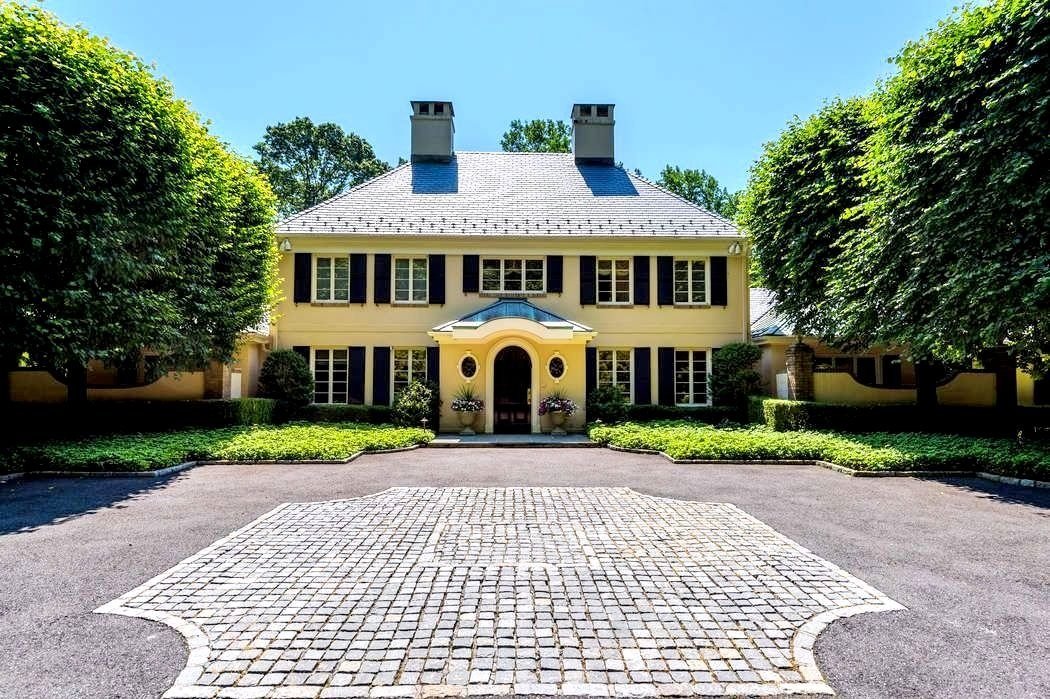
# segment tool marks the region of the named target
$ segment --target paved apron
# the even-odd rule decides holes
[[[788,539],[731,504],[669,500],[643,495],[627,488],[396,488],[358,499],[283,505],[97,611],[153,619],[174,627],[186,636],[191,651],[187,665],[165,697],[274,697],[461,696],[468,694],[560,694],[594,696],[805,693],[832,693],[813,661],[812,644],[829,621],[861,612],[903,609],[885,595]]]

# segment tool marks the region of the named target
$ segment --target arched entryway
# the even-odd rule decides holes
[[[493,426],[494,431],[500,433],[528,433],[532,431],[532,362],[530,356],[521,346],[509,345],[500,350],[495,357],[493,367],[493,392],[492,396]]]

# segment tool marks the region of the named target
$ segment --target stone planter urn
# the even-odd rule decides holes
[[[551,434],[555,436],[563,436],[567,434],[564,427],[567,417],[563,411],[553,411],[549,413],[552,426]]]
[[[460,434],[466,436],[468,436],[476,434],[472,427],[476,417],[476,413],[472,411],[460,411],[458,414],[460,423],[462,427]]]

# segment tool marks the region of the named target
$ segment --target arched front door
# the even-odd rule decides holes
[[[493,381],[493,403],[494,431],[506,433],[527,433],[531,431],[531,406],[532,362],[525,350],[517,346],[508,346],[499,351],[495,358]]]

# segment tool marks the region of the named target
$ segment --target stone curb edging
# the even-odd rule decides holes
[[[649,449],[621,447],[606,443],[605,448],[615,451],[661,456],[675,464],[706,464],[710,465],[725,464],[778,465],[814,465],[854,477],[868,478],[889,477],[914,477],[919,478],[950,477],[975,477],[1005,484],[1042,489],[1050,489],[1050,481],[1041,481],[1030,479],[1024,479],[977,471],[930,470],[922,471],[870,471],[854,469],[823,460],[783,459],[676,459],[662,451]]]
[[[63,477],[96,477],[100,478],[127,477],[158,478],[166,476],[203,465],[270,465],[293,464],[328,465],[342,465],[347,464],[366,454],[387,454],[414,450],[426,445],[415,444],[405,447],[377,450],[362,450],[354,453],[344,459],[318,460],[307,459],[259,460],[254,461],[236,460],[207,460],[189,461],[160,469],[145,471],[62,471],[52,470],[30,471],[0,475],[0,483],[26,478]]]

